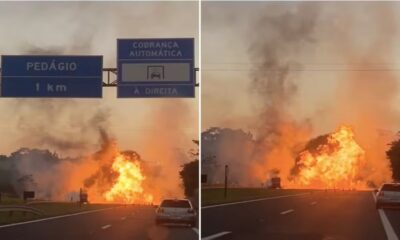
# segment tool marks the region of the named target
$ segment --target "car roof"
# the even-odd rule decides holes
[[[164,199],[161,201],[189,201],[190,203],[190,200],[188,199],[175,199],[177,198],[173,199],[172,198],[170,199]]]
[[[393,183],[386,183],[382,184],[382,186],[386,185],[390,185],[399,186],[400,184],[400,183],[395,182]]]

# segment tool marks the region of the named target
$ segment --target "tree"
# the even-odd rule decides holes
[[[194,159],[193,161],[187,163],[182,166],[182,170],[179,173],[183,183],[184,191],[185,195],[188,197],[193,197],[195,194],[195,190],[199,188],[199,162],[198,158],[199,154],[198,152],[198,148],[195,150],[191,150],[190,153]],[[194,143],[198,146],[199,142],[197,140],[193,140]]]
[[[199,186],[198,176],[199,172],[199,162],[200,161],[197,160],[184,164],[182,170],[180,171],[180,175],[182,179],[184,188],[185,195],[188,197],[193,197],[195,193],[195,191]]]
[[[387,151],[386,152],[387,157],[390,161],[391,166],[392,170],[392,178],[396,181],[400,180],[400,138],[391,143],[390,145],[390,149]],[[399,131],[398,136],[400,136],[400,132]]]
[[[207,175],[207,183],[212,184],[220,184],[224,182],[225,165],[229,165],[229,183],[237,186],[242,185],[246,185],[249,178],[249,174],[253,165],[248,162],[253,159],[252,155],[254,151],[255,143],[252,134],[241,129],[222,128],[218,127],[212,127],[202,132],[201,137],[202,149],[201,153],[202,169],[201,168],[202,174]]]

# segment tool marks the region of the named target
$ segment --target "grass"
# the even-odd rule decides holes
[[[269,197],[289,195],[310,192],[310,190],[288,189],[277,189],[255,188],[234,188],[228,189],[227,194],[227,199],[224,198],[224,188],[207,188],[202,190],[202,206],[213,205],[217,204],[235,202],[262,198]]]
[[[32,213],[16,211],[11,214],[8,212],[0,212],[0,225],[18,222],[33,220],[41,218],[45,218],[55,216],[68,214],[86,211],[96,210],[118,206],[120,205],[115,204],[85,204],[81,206],[77,203],[55,202],[50,202],[31,204],[27,205],[17,199],[5,201],[6,199],[3,198],[1,204],[2,205],[17,205],[33,207],[38,209],[42,211],[45,215],[36,215]]]
[[[0,205],[15,205],[24,204],[24,201],[20,198],[15,197],[2,193]]]

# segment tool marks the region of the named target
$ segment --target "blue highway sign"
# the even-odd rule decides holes
[[[102,56],[61,56],[17,55],[6,55],[1,58],[1,66],[2,70],[1,79],[1,97],[50,97],[73,98],[102,98]]]
[[[117,82],[117,94],[119,98],[148,98],[171,97],[175,98],[190,97],[195,97],[195,80],[194,57],[194,38],[179,38],[177,39],[117,39],[117,67],[118,71]]]

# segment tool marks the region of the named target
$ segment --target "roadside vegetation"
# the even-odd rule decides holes
[[[62,215],[95,210],[121,206],[117,204],[80,204],[76,202],[36,202],[24,203],[23,199],[7,196],[7,195],[2,197],[2,200],[0,204],[0,208],[6,208],[12,206],[24,206],[33,208],[43,213],[43,215],[38,215],[30,212],[16,211],[0,211],[0,225],[19,222],[34,220],[36,219],[52,217]]]

